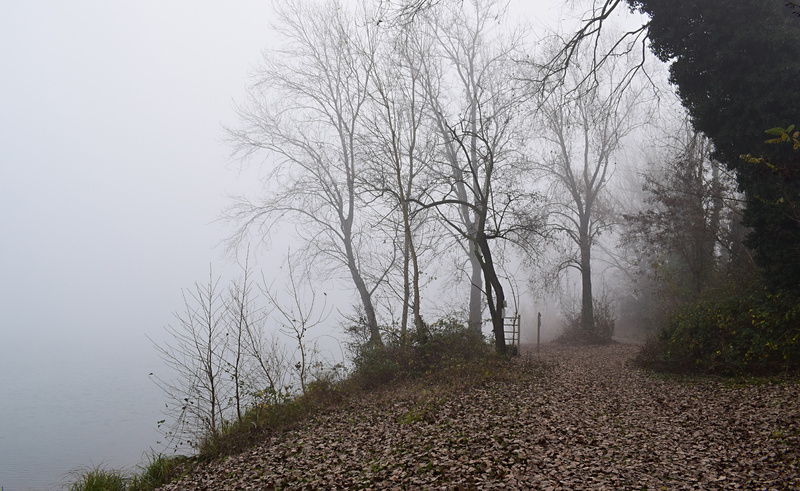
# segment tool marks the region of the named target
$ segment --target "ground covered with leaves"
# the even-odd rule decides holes
[[[180,481],[162,488],[171,490],[276,489],[756,489],[800,489],[800,380],[753,381],[665,377],[639,370],[630,361],[638,349],[628,344],[599,347],[547,347],[537,354],[532,349],[500,370],[445,383],[416,382],[344,402],[244,453],[198,466]]]

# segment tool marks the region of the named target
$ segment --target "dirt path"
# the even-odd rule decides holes
[[[800,381],[743,386],[712,380],[682,380],[643,373],[628,363],[636,347],[617,345],[599,348],[545,348],[540,355],[528,354],[519,359],[518,370],[464,390],[432,388],[421,391],[402,391],[367,401],[354,401],[252,451],[207,466],[166,489],[333,489],[337,488],[420,489],[800,489]]]

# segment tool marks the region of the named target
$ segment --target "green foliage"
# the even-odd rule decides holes
[[[706,299],[684,305],[671,316],[667,327],[659,338],[650,343],[640,356],[640,362],[649,366],[679,372],[691,372],[726,375],[764,375],[800,371],[800,296],[788,293],[774,293],[763,287],[753,289],[741,296],[730,296],[719,299]]]
[[[793,150],[800,150],[800,131],[795,131],[795,125],[790,125],[786,128],[777,127],[766,130],[766,134],[777,137],[775,138],[767,139],[764,143],[771,144],[791,143]]]
[[[764,143],[776,148],[774,152],[755,157],[750,154],[740,155],[739,159],[746,167],[748,172],[761,176],[763,182],[757,193],[753,193],[749,207],[760,212],[762,235],[752,234],[748,240],[749,246],[756,242],[766,243],[777,242],[778,246],[771,248],[769,254],[765,255],[763,250],[756,256],[769,284],[787,289],[800,290],[800,281],[797,276],[800,266],[800,194],[800,132],[796,131],[794,125],[790,125],[786,128],[777,127],[766,130],[765,134],[775,137],[767,139]],[[768,226],[770,230],[762,230]]]
[[[652,50],[661,60],[670,62],[670,77],[691,117],[694,127],[708,136],[716,147],[716,157],[737,172],[739,188],[745,193],[748,203],[742,223],[752,228],[745,244],[755,252],[754,257],[768,285],[775,290],[800,288],[800,222],[782,206],[775,206],[780,202],[800,203],[800,162],[787,157],[786,151],[764,141],[763,131],[779,123],[796,120],[800,104],[800,91],[792,90],[800,76],[800,58],[796,55],[800,40],[800,23],[781,2],[773,0],[740,0],[722,3],[699,0],[627,0],[630,5],[651,17],[648,29]],[[778,173],[747,163],[739,155],[760,155],[787,171]],[[789,140],[793,132],[787,128],[786,135]]]
[[[411,351],[408,347],[392,343],[382,347],[368,346],[360,350],[354,359],[355,370],[353,376],[364,389],[370,389],[388,384],[400,377],[404,370],[401,363],[404,359],[406,367],[414,364],[409,361],[410,357],[403,353]]]

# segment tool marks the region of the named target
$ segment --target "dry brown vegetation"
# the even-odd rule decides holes
[[[530,352],[500,368],[483,365],[483,369],[471,369],[466,376],[433,377],[347,400],[243,453],[197,467],[180,481],[163,489],[520,489],[797,489],[800,485],[800,382],[796,380],[737,380],[663,377],[637,369],[630,361],[637,349],[627,344],[596,347],[548,347],[539,354]]]

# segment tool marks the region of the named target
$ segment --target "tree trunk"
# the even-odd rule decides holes
[[[371,293],[367,287],[365,282],[359,271],[352,245],[352,237],[349,232],[350,222],[345,222],[344,228],[343,226],[345,251],[347,258],[347,264],[353,280],[360,297],[367,319],[367,323],[370,334],[370,342],[375,346],[382,348],[383,344],[378,327],[376,314],[371,297]]]
[[[400,192],[404,231],[404,298],[403,317],[402,336],[405,341],[410,294],[413,294],[412,314],[416,331],[419,335],[423,329],[423,324],[420,312],[420,305],[419,264],[413,237],[411,218],[409,207],[410,197],[405,193],[410,193],[413,170],[413,166],[409,172],[408,186],[404,189],[399,170],[397,174],[398,188]],[[409,284],[409,268],[411,268],[411,284]]]
[[[471,247],[469,257],[472,269],[469,306],[470,312],[469,326],[475,333],[480,333],[482,329],[482,325],[481,290],[480,292],[482,263],[479,256],[480,252],[475,247]],[[474,178],[476,174],[478,154],[477,149],[477,108],[479,103],[479,99],[475,89],[473,88],[470,104],[470,122],[471,128],[469,162],[473,177]],[[481,229],[475,230],[470,230],[471,237],[478,237],[483,231],[483,227],[479,225]],[[489,304],[491,304],[491,294],[488,288],[486,293]],[[478,224],[482,224],[486,218],[478,217]],[[476,204],[481,202],[479,196],[475,196]],[[476,243],[482,247],[482,244]]]
[[[581,325],[583,329],[588,331],[594,328],[593,296],[592,289],[591,266],[591,244],[588,232],[588,223],[585,231],[583,226],[580,237],[580,267],[582,284]]]
[[[420,312],[420,305],[419,266],[413,239],[407,208],[404,211],[405,230],[404,263],[404,296],[403,315],[401,331],[401,335],[405,343],[407,332],[407,328],[409,304],[411,304],[412,315],[415,329],[418,334],[422,333],[423,329],[423,323]],[[404,209],[409,201],[404,201]],[[411,299],[413,293],[413,304]]]
[[[408,230],[406,230],[403,251],[403,304],[401,318],[401,341],[404,345],[407,340],[407,328],[409,311],[410,297],[410,290],[409,269],[410,263]]]
[[[506,348],[504,326],[504,308],[505,300],[503,287],[496,273],[488,241],[483,233],[479,233],[474,245],[476,254],[479,259],[485,281],[485,293],[491,316],[496,350],[498,354],[506,354]]]
[[[468,326],[471,331],[477,333],[481,333],[482,329],[482,297],[483,293],[481,288],[482,278],[481,264],[473,249],[470,247],[468,256],[471,268],[471,278],[469,302],[469,313]]]
[[[375,346],[382,347],[383,344],[378,327],[376,314],[372,302],[370,293],[359,272],[354,267],[350,267],[350,271],[364,308],[370,335],[370,342]]]
[[[419,335],[423,329],[423,323],[420,311],[421,308],[420,303],[421,298],[419,280],[420,274],[418,260],[415,247],[413,241],[413,237],[410,236],[409,245],[410,245],[409,250],[412,262],[412,274],[413,308],[413,316],[416,330]]]

